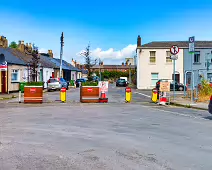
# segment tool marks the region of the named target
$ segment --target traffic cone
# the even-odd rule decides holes
[[[108,99],[105,92],[101,92],[101,93],[99,101],[101,103],[107,103],[108,101]]]
[[[161,97],[159,103],[159,104],[164,105],[167,103],[167,98],[165,97]]]
[[[106,98],[106,93],[105,92],[101,92],[101,98],[104,99]]]

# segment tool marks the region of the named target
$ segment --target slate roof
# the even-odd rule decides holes
[[[180,48],[188,48],[189,46],[189,42],[187,41],[155,41],[153,42],[152,42],[142,45],[141,48],[162,48],[166,47],[164,48],[169,48],[174,45],[176,45]],[[212,48],[212,41],[195,41],[195,48]]]
[[[81,72],[82,70],[82,74],[88,74],[88,70],[82,69]]]
[[[10,48],[1,48],[0,46],[0,54],[4,54],[5,56],[5,58],[8,64],[12,64],[23,65],[27,65],[24,61],[17,57],[12,53],[11,53],[10,49],[11,50]]]
[[[56,65],[58,64],[56,64],[52,61],[50,57],[44,55],[40,55],[40,62],[42,66],[48,68],[53,68],[58,69],[60,68]]]
[[[77,68],[73,66],[69,63],[64,60],[62,62],[62,68],[68,70],[76,71],[80,72],[81,71]],[[60,59],[56,58],[52,58],[55,60],[56,60],[60,67]]]

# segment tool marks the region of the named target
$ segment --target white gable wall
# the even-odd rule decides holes
[[[172,79],[173,69],[173,63],[167,63],[166,60],[166,51],[169,51],[168,47],[167,49],[142,49],[142,51],[143,52],[139,53],[139,48],[137,51],[137,88],[140,89],[151,89],[155,87],[155,85],[152,85],[151,80],[151,73],[158,73],[159,79]],[[184,73],[183,66],[183,51],[182,48],[178,54],[178,60],[176,60],[176,71],[180,73],[180,83],[183,83],[183,71]],[[150,51],[156,51],[156,63],[150,63]]]

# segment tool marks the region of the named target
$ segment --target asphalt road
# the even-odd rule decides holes
[[[54,100],[59,99],[59,92],[54,92],[46,93],[45,97],[52,101],[51,103],[45,103],[41,106],[33,105],[15,104],[15,99],[9,103],[4,103],[4,108],[0,108],[0,170],[18,169],[23,170],[46,170],[50,169],[91,170],[139,170],[143,169],[152,170],[185,170],[191,169],[194,170],[206,170],[211,169],[212,165],[211,159],[212,155],[212,139],[211,135],[212,121],[212,117],[205,111],[184,108],[172,107],[163,107],[152,104],[149,97],[133,92],[133,103],[124,103],[124,88],[117,88],[111,85],[108,94],[109,100],[109,104],[83,104],[79,103],[79,89],[71,89],[66,96],[69,101],[65,105]]]

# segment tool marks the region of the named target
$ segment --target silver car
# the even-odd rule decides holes
[[[55,90],[59,90],[63,87],[67,89],[68,91],[68,88],[69,84],[62,78],[50,78],[47,83],[47,89],[48,91]]]

